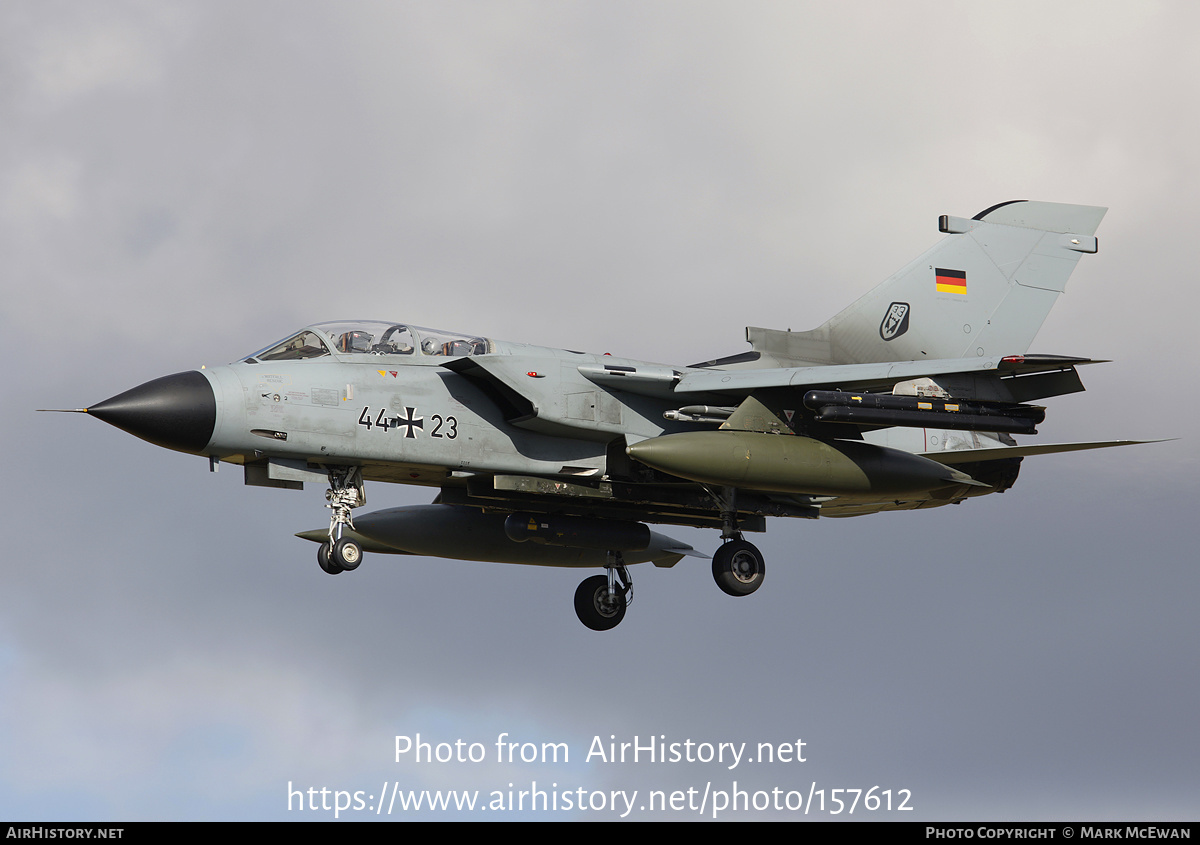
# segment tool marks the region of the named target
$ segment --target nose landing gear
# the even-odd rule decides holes
[[[318,562],[322,570],[332,575],[357,569],[363,559],[363,550],[358,542],[343,535],[344,527],[353,528],[351,509],[365,504],[366,498],[360,467],[337,467],[328,469],[330,488],[326,493],[327,507],[331,509],[331,516],[328,541],[320,545],[317,554]]]

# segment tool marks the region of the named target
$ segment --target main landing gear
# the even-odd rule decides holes
[[[574,604],[577,616],[586,627],[598,631],[611,630],[621,622],[632,599],[632,580],[620,552],[609,551],[606,574],[591,576],[580,583],[575,593]],[[735,526],[723,533],[725,541],[713,555],[712,570],[717,586],[730,596],[746,596],[756,591],[762,584],[765,574],[765,561],[760,549],[745,540]]]
[[[734,596],[745,596],[754,592],[761,586],[765,573],[765,560],[757,547],[742,539],[740,533],[719,547],[712,560],[712,572],[717,585],[726,594]]]
[[[577,588],[574,599],[575,610],[581,622],[590,629],[599,631],[610,630],[622,621],[632,597],[632,581],[620,552],[609,551],[605,575],[598,575],[587,578]]]
[[[723,520],[722,545],[713,556],[712,570],[717,586],[728,595],[745,596],[754,592],[761,586],[765,573],[765,560],[759,548],[744,540],[737,524],[736,489],[729,486],[719,489],[705,488],[720,506]]]
[[[322,570],[332,575],[357,569],[363,559],[363,550],[358,542],[343,535],[344,527],[353,528],[351,509],[365,503],[366,497],[360,467],[339,467],[329,469],[330,489],[326,492],[327,506],[332,510],[328,541],[320,545],[317,552],[318,563]]]

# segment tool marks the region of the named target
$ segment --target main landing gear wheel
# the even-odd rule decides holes
[[[339,574],[345,570],[334,563],[330,558],[330,547],[327,542],[319,545],[317,553],[317,558],[320,568],[325,572],[331,575]]]
[[[362,560],[363,554],[361,546],[354,540],[343,537],[335,542],[329,552],[329,557],[331,564],[335,565],[346,571],[352,571],[358,568]]]
[[[734,596],[743,596],[751,594],[761,586],[765,573],[765,563],[762,553],[752,544],[743,540],[735,539],[723,544],[713,556],[712,569],[714,578],[719,588],[727,594]]]
[[[576,613],[583,624],[592,630],[601,631],[612,629],[622,621],[627,609],[626,593],[620,589],[612,596],[609,591],[609,577],[605,575],[597,575],[585,579],[576,590],[574,601]]]

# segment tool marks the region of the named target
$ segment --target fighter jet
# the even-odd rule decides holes
[[[713,528],[722,540],[710,562],[717,587],[732,596],[748,596],[763,584],[766,561],[745,534],[765,531],[767,517],[843,517],[944,506],[1012,487],[1025,456],[1119,445],[1130,441],[1020,445],[1013,435],[1033,435],[1046,414],[1039,400],[1084,390],[1077,370],[1091,359],[1026,352],[1081,256],[1098,252],[1095,232],[1106,208],[1011,200],[967,218],[941,216],[941,241],[817,329],[797,332],[747,327],[748,351],[687,366],[660,364],[579,351],[541,347],[396,322],[347,321],[313,324],[228,365],[164,376],[80,411],[162,447],[243,466],[245,484],[300,490],[306,481],[328,486],[329,527],[296,535],[318,543],[317,564],[332,576],[359,569],[366,552],[605,570],[582,581],[573,599],[579,619],[592,630],[610,630],[623,620],[632,589],[629,565],[648,562],[664,568],[701,553],[647,524]],[[365,502],[367,481],[419,485],[437,490],[432,503],[352,515]]]

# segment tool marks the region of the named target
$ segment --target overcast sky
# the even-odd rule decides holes
[[[0,262],[6,553],[0,603],[0,817],[74,820],[327,818],[288,810],[288,785],[378,793],[381,783],[436,789],[646,790],[910,789],[912,811],[854,815],[855,819],[1196,819],[1200,775],[1196,522],[1195,279],[1200,112],[1200,11],[1191,3],[605,3],[17,2],[0,4]],[[678,364],[744,351],[744,326],[811,329],[935,242],[938,214],[966,215],[1017,198],[1109,206],[1096,256],[1085,256],[1031,351],[1113,359],[1082,372],[1089,392],[1051,400],[1042,440],[1180,437],[1172,443],[1027,459],[1014,490],[929,512],[822,521],[774,520],[759,541],[769,564],[764,589],[738,601],[717,591],[705,560],[635,570],[636,600],[619,629],[599,635],[580,626],[570,602],[581,572],[374,555],[355,574],[329,578],[294,531],[326,526],[323,492],[245,488],[239,471],[154,447],[90,418],[34,414],[35,407],[84,407],[162,374],[232,361],[312,321],[388,319]],[[805,745],[804,764],[587,764],[593,736]],[[394,763],[394,736],[421,734],[423,740],[481,742],[491,751],[483,764]],[[502,731],[519,741],[568,743],[569,764],[497,764],[492,743]],[[369,509],[427,502],[430,491],[371,484]],[[710,554],[717,533],[666,529]],[[503,815],[507,818],[615,818],[593,811]],[[792,818],[796,814],[749,811],[723,818]]]

